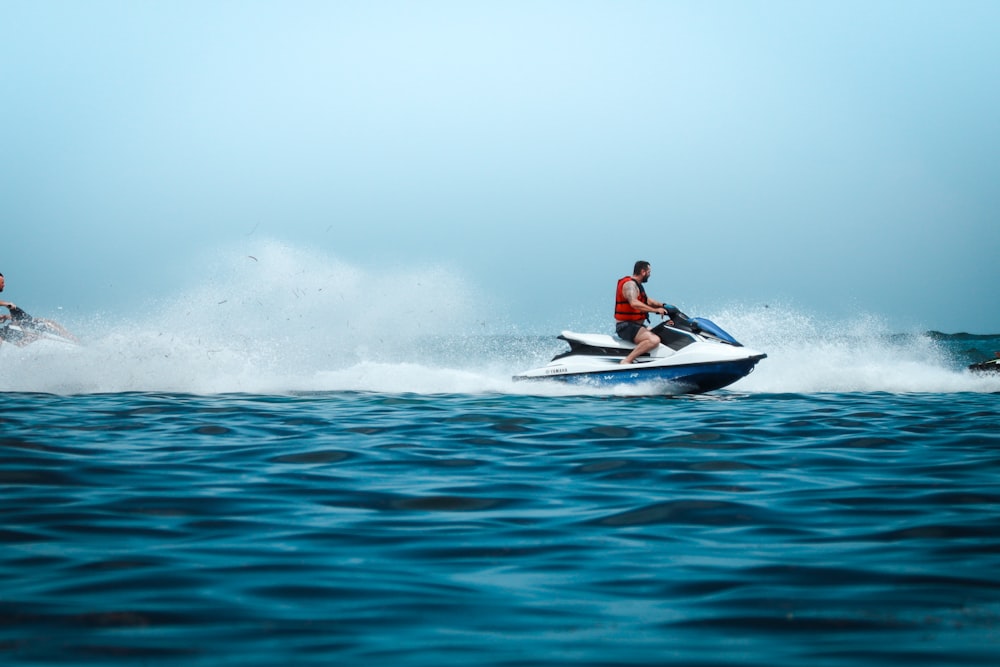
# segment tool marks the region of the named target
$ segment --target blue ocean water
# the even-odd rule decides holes
[[[294,395],[128,393],[69,396],[7,393],[1,410],[0,656],[5,664],[392,664],[397,665],[504,664],[995,664],[1000,654],[1000,423],[996,394],[792,394],[723,392],[699,398],[323,392]]]
[[[180,331],[156,319],[84,325],[82,347],[46,341],[21,349],[0,345],[0,520],[0,663],[12,665],[649,665],[995,665],[1000,652],[1000,377],[973,375],[964,366],[1000,350],[1000,337],[890,332],[874,318],[835,328],[795,310],[734,309],[705,314],[769,356],[751,377],[706,396],[623,395],[512,383],[509,375],[544,360],[562,345],[552,337],[511,333],[455,337],[423,319],[407,330],[340,331],[307,307],[272,319],[230,318],[223,298],[208,290],[167,308],[189,308],[200,299],[203,316]]]

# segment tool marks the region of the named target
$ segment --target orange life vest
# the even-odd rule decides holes
[[[630,275],[622,278],[618,281],[616,292],[615,317],[616,321],[627,321],[644,322],[647,318],[647,313],[636,309],[632,306],[629,300],[623,295],[623,287],[630,280],[635,282],[639,289],[639,300],[644,303],[647,303],[647,297],[643,285]]]

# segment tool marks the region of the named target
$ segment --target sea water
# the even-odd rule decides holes
[[[416,313],[439,305],[454,277],[430,270],[379,280],[329,264],[282,266],[280,255],[244,259],[248,266],[278,264],[249,291],[241,271],[185,292],[143,319],[75,322],[81,346],[45,341],[23,349],[0,345],[0,582],[0,663],[15,665],[820,665],[995,665],[1000,652],[1000,378],[971,374],[965,366],[1000,350],[1000,337],[891,332],[874,317],[834,324],[787,307],[730,308],[704,314],[768,356],[751,376],[705,396],[653,396],[511,382],[511,374],[545,361],[563,345],[553,337],[498,331],[457,335],[450,317],[412,315],[405,330],[368,318],[354,292],[413,290],[400,302]]]

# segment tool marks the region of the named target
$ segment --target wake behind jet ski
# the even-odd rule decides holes
[[[710,320],[702,318],[689,318],[678,310],[671,309],[671,319],[651,329],[662,341],[654,349],[637,357],[633,364],[620,364],[634,349],[636,344],[605,334],[562,332],[558,338],[567,342],[571,350],[555,356],[547,365],[519,373],[513,380],[546,380],[597,386],[633,385],[643,383],[654,385],[664,394],[703,393],[725,387],[748,375],[766,354],[746,347]]]

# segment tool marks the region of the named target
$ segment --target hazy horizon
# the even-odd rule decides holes
[[[836,318],[879,316],[897,330],[1000,333],[1000,312],[986,306],[997,283],[1000,91],[999,4],[990,2],[337,2],[65,2],[0,3],[0,83],[4,88],[0,271],[7,277],[6,299],[42,316],[131,312],[209,280],[215,265],[276,242],[371,276],[444,272],[522,329],[557,330],[586,312],[610,316],[613,284],[638,258],[653,262],[649,293],[695,314],[737,303],[752,309],[778,303]],[[392,315],[392,297],[372,304],[373,317]]]

